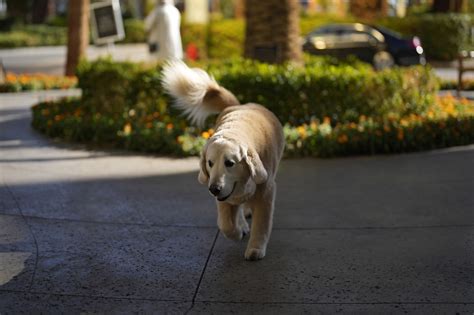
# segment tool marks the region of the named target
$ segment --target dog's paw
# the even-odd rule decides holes
[[[247,222],[245,221],[241,224],[241,228],[243,236],[244,237],[249,234],[250,230],[250,228]]]
[[[221,230],[221,231],[226,238],[236,241],[238,241],[242,240],[245,235],[245,232],[241,229],[236,229],[232,230]]]
[[[244,256],[246,260],[253,261],[259,260],[264,258],[265,254],[265,250],[264,249],[252,248],[247,248],[247,249]]]

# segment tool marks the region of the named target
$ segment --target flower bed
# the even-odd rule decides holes
[[[309,58],[303,68],[295,68],[289,65],[269,65],[243,60],[235,60],[230,63],[209,64],[207,68],[223,86],[234,92],[242,103],[253,101],[267,106],[283,122],[287,144],[286,156],[316,156],[325,157],[347,155],[407,152],[474,143],[474,113],[473,104],[466,100],[459,100],[451,96],[437,97],[438,81],[430,68],[416,67],[375,72],[371,68],[357,62],[336,63],[330,58]],[[139,64],[114,62],[108,59],[91,62],[82,62],[78,69],[78,85],[82,90],[82,98],[51,103],[43,103],[33,107],[33,127],[47,135],[70,141],[178,156],[196,155],[213,132],[211,128],[214,118],[210,118],[204,130],[189,126],[181,113],[168,106],[170,101],[161,88],[161,66],[151,68]]]
[[[52,75],[40,74],[19,74],[7,73],[5,83],[0,84],[0,93],[15,92],[37,90],[60,89],[67,89],[74,88],[77,83],[77,77],[69,77]]]
[[[459,100],[450,95],[437,98],[433,105],[420,114],[412,114],[401,119],[394,116],[382,117],[372,117],[360,116],[357,122],[340,123],[334,124],[328,116],[321,120],[315,119],[305,124],[298,125],[284,124],[284,130],[286,141],[286,156],[295,157],[311,156],[316,157],[395,153],[418,151],[474,143],[474,104],[466,100]],[[97,113],[85,112],[79,99],[40,103],[33,107],[33,127],[47,135],[69,141],[82,142],[140,151],[181,156],[197,155],[206,141],[213,133],[212,129],[201,130],[187,126],[185,122],[179,118],[155,112],[142,117],[133,119],[136,113],[130,112],[127,118],[116,119]]]

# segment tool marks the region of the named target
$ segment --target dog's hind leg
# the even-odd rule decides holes
[[[217,223],[220,230],[224,235],[227,238],[234,240],[241,240],[249,231],[249,227],[246,221],[244,216],[242,207],[240,206],[231,205],[227,203],[217,201],[218,213],[218,221]]]
[[[245,259],[250,260],[257,260],[261,259],[265,256],[267,244],[269,240],[272,228],[275,195],[276,191],[276,183],[267,183],[266,189],[259,194],[256,195],[254,200],[251,201],[252,211],[252,221],[250,238],[247,247],[245,254]]]

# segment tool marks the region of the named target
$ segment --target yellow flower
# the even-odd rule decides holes
[[[317,129],[317,123],[314,121],[313,120],[310,124],[310,128],[314,131],[318,130]]]
[[[401,119],[400,122],[401,125],[405,127],[406,127],[410,124],[409,123],[406,119]]]
[[[125,125],[123,129],[124,134],[126,135],[130,135],[132,131],[132,127],[130,123],[129,123],[125,124]]]
[[[361,115],[359,118],[359,121],[363,122],[366,121],[367,117],[365,115]]]
[[[331,120],[330,117],[326,116],[325,116],[323,120],[323,123],[326,124],[330,124]]]
[[[306,128],[304,126],[300,126],[298,127],[297,128],[297,132],[299,133],[300,137],[305,138],[306,138],[307,134],[306,133]]]
[[[204,139],[208,139],[210,137],[210,133],[206,131],[203,131],[205,132],[201,132],[203,133],[201,134]]]

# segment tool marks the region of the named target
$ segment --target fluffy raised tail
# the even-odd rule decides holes
[[[210,114],[221,112],[226,107],[240,104],[236,97],[229,91],[218,85],[214,78],[201,69],[195,68],[189,68],[183,61],[171,61],[166,64],[163,69],[162,86],[175,100],[174,105],[185,113],[192,123],[201,126]]]

